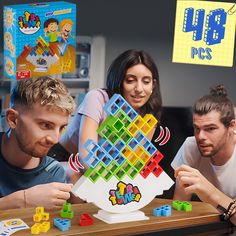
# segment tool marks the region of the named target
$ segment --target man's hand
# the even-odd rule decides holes
[[[42,206],[46,208],[47,209],[51,209],[55,210],[61,208],[64,202],[70,198],[70,192],[73,185],[74,184],[67,184],[63,183],[53,182],[54,183],[43,184],[35,186],[25,190],[25,196],[26,206],[29,207],[33,207]]]
[[[194,193],[197,194],[199,198],[203,201],[208,203],[212,203],[212,195],[217,192],[218,192],[218,189],[207,180],[198,170],[193,168],[186,165],[181,165],[180,167],[176,168],[175,173],[175,177],[178,179],[180,187],[182,187],[187,195],[190,195]]]

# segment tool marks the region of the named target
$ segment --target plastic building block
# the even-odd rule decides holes
[[[41,229],[41,224],[39,223],[35,223],[31,228],[31,234],[39,234]]]
[[[136,112],[125,100],[122,96],[118,94],[114,94],[112,97],[104,107],[104,110],[109,114],[114,116],[117,112],[119,110],[123,110],[133,122],[135,118],[136,118],[138,114]]]
[[[81,226],[85,226],[92,225],[93,224],[93,220],[89,214],[85,213],[80,215],[79,224]]]
[[[33,215],[33,221],[36,222],[40,222],[42,219],[42,215],[40,214],[37,214]]]
[[[156,216],[170,216],[172,215],[171,206],[169,205],[166,205],[156,208],[153,209],[153,215]]]
[[[36,214],[33,215],[33,218],[34,222],[40,222],[42,220],[49,220],[49,213],[45,212],[44,211],[44,207],[37,207],[35,210]]]
[[[184,201],[182,201],[176,200],[172,202],[172,207],[177,210],[180,211],[192,211],[192,204],[188,203],[190,202]]]
[[[48,231],[50,228],[50,222],[44,222],[40,224],[40,232],[48,232]]]
[[[148,178],[147,177],[151,172],[157,177],[161,174],[163,170],[158,164],[163,157],[163,155],[158,151],[157,150],[155,154],[154,152],[154,154],[147,163],[141,171],[140,173],[144,178]]]
[[[50,228],[50,222],[44,222],[42,223],[35,223],[31,228],[31,233],[34,234],[39,234],[41,232],[48,232],[48,231]]]
[[[66,203],[63,204],[63,208],[60,212],[60,216],[63,218],[68,218],[72,219],[74,217],[74,213],[71,209],[71,203],[64,202]]]
[[[68,219],[55,218],[54,221],[54,226],[58,228],[59,230],[64,231],[69,230],[69,229],[71,226],[71,221],[72,220]]]

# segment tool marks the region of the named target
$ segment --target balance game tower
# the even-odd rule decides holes
[[[147,114],[143,117],[137,114],[135,110],[129,105],[121,95],[115,94],[113,96],[104,107],[104,109],[108,115],[104,122],[100,125],[97,131],[100,136],[99,143],[89,139],[85,144],[88,154],[83,161],[89,166],[87,170],[74,186],[72,191],[75,195],[88,202],[92,202],[100,208],[101,208],[95,216],[96,217],[103,220],[108,223],[122,222],[127,221],[149,219],[142,212],[137,210],[143,207],[152,201],[155,196],[161,194],[172,186],[173,182],[169,176],[162,169],[159,164],[163,156],[150,141],[146,137],[149,132],[156,125],[157,121],[153,115]],[[111,214],[113,213],[121,213],[119,214]]]

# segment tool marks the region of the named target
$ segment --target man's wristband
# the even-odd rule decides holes
[[[236,199],[233,199],[233,201],[231,201],[227,208],[227,209],[220,205],[216,205],[218,206],[216,208],[224,213],[221,215],[221,219],[225,221],[228,221],[231,217],[234,213],[235,215],[236,203]]]

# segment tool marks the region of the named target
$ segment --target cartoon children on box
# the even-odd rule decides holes
[[[44,22],[44,31],[45,37],[49,37],[49,42],[56,42],[58,41],[58,37],[61,36],[61,42],[68,43],[69,36],[73,38],[74,38],[71,33],[72,31],[73,21],[70,19],[63,19],[60,23],[60,32],[58,31],[59,25],[59,24],[58,20],[54,18],[50,18]]]
[[[74,38],[71,33],[72,31],[73,21],[70,19],[63,19],[60,23],[61,38],[61,42],[69,43],[68,42],[69,36],[73,38]]]
[[[56,42],[58,41],[58,37],[62,35],[61,34],[58,30],[59,26],[58,28],[59,23],[57,19],[53,18],[50,18],[44,22],[44,31],[45,37],[49,37],[49,42]]]

